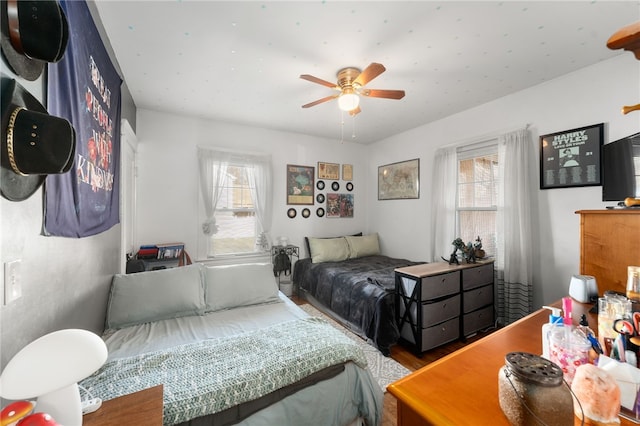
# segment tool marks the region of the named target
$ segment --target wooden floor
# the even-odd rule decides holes
[[[465,342],[459,341],[455,341],[450,343],[426,352],[420,357],[416,356],[411,350],[401,345],[394,345],[391,349],[391,357],[411,371],[417,370],[427,365],[432,362],[441,358],[489,334],[495,330],[489,330],[484,332],[479,333],[472,337],[467,338]],[[384,410],[381,426],[397,426],[397,410],[396,399],[386,391],[384,397]],[[304,300],[296,297],[292,297],[293,301],[298,304],[303,304],[308,303]]]

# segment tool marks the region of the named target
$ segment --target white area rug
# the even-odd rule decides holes
[[[385,393],[387,385],[409,374],[411,371],[390,357],[383,356],[378,349],[368,343],[363,339],[342,326],[337,322],[321,312],[311,305],[307,303],[299,307],[312,316],[323,318],[333,326],[342,332],[357,343],[363,350],[368,363],[368,368]]]

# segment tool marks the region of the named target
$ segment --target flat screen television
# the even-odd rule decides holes
[[[640,133],[639,133],[602,145],[602,201],[624,201],[626,197],[640,198]]]

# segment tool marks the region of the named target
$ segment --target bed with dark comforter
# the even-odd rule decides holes
[[[395,285],[394,269],[424,263],[384,256],[379,254],[346,259],[339,261],[328,261],[313,263],[311,258],[301,259],[294,265],[293,282],[304,296],[311,303],[372,343],[387,357],[390,353],[390,347],[398,341],[399,333],[395,318],[395,305],[394,301]]]

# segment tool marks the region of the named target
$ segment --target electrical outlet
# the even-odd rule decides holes
[[[4,302],[6,305],[20,298],[22,294],[20,270],[21,260],[15,260],[10,262],[6,262],[4,266],[5,289]]]

